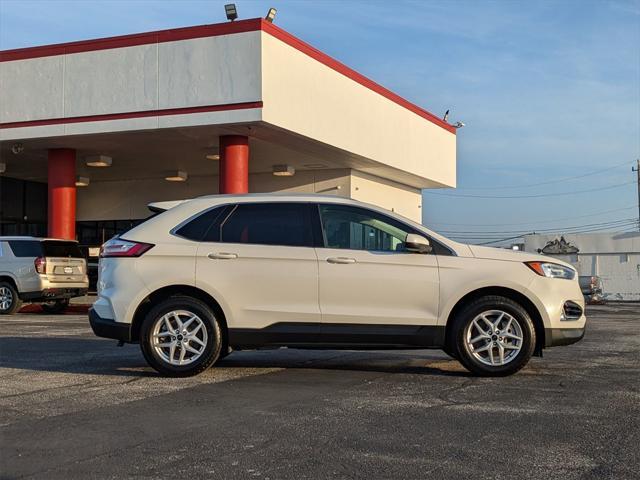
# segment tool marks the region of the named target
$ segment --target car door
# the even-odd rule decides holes
[[[231,344],[259,344],[303,342],[305,336],[316,340],[321,318],[318,299],[318,265],[311,228],[311,205],[307,203],[272,202],[268,203],[240,203],[233,207],[217,225],[207,233],[205,240],[198,246],[196,265],[196,285],[213,294],[223,305],[227,318]]]
[[[390,217],[369,209],[341,204],[320,204],[318,210],[322,231],[324,246],[316,249],[319,262],[320,286],[319,298],[323,324],[322,337],[326,342],[345,343],[409,344],[429,342],[428,336],[436,330],[439,294],[439,281],[437,256],[433,254],[419,254],[406,251],[403,243],[408,233],[420,233]]]

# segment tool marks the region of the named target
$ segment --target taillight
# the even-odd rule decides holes
[[[46,272],[46,258],[44,257],[37,257],[34,261],[34,266],[37,273],[41,274],[45,274]]]
[[[106,242],[101,248],[100,253],[100,258],[119,257],[138,257],[142,255],[155,245],[146,243],[130,241],[119,238],[115,238]]]

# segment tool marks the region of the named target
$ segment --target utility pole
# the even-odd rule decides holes
[[[637,159],[637,162],[636,167],[632,167],[632,172],[636,172],[637,176],[637,180],[638,202],[638,228],[640,231],[640,159]]]

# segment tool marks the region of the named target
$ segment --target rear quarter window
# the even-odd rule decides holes
[[[43,252],[41,242],[36,240],[10,240],[8,242],[9,246],[15,257],[23,258],[26,257],[38,257],[43,256]]]
[[[76,242],[52,241],[44,241],[42,243],[45,257],[60,257],[85,258]]]

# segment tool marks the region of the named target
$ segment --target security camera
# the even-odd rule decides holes
[[[466,125],[462,122],[459,121],[453,126],[457,129],[464,127]]]
[[[24,148],[23,144],[19,143],[15,143],[11,148],[12,153],[16,155],[17,155],[21,154],[24,150]]]

